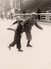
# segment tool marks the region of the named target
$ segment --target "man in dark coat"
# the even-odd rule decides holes
[[[28,42],[27,43],[27,47],[31,47],[30,42],[32,38],[31,33],[32,26],[34,25],[38,28],[42,30],[43,28],[38,25],[35,19],[34,13],[33,15],[32,13],[32,17],[29,18],[25,21],[24,21],[23,25],[24,23],[24,29]]]
[[[31,16],[33,17],[28,18],[24,21],[19,21],[18,24],[19,23],[17,28],[15,32],[14,41],[9,45],[9,49],[15,45],[16,44],[18,46],[16,46],[18,49],[18,51],[22,51],[21,48],[21,36],[22,32],[25,32],[26,33],[27,41],[28,39],[27,46],[28,47],[32,47],[30,44],[31,38],[32,40],[31,31],[33,25],[34,25],[38,28],[42,30],[42,27],[39,26],[36,21],[34,17],[34,15]],[[17,21],[14,23],[12,24],[14,24],[18,23],[17,22]]]

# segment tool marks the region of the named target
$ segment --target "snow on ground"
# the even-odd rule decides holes
[[[43,27],[43,30],[42,31],[37,28],[34,26],[32,28],[32,39],[31,43],[33,47],[31,48],[27,48],[26,45],[27,42],[26,37],[24,32],[22,36],[22,42],[21,40],[23,52],[18,52],[16,48],[16,47],[15,45],[12,49],[11,47],[11,52],[8,48],[8,46],[13,40],[14,36],[14,32],[12,31],[7,30],[8,27],[16,28],[16,24],[15,26],[12,26],[12,24],[14,21],[15,20],[10,20],[12,21],[8,20],[4,19],[6,20],[0,20],[0,69],[51,69],[51,23],[38,22],[39,25]]]

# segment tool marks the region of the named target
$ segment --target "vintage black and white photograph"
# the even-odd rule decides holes
[[[51,69],[51,0],[0,0],[0,69]]]

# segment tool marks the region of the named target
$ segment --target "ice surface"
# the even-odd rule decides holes
[[[34,26],[32,28],[32,39],[31,43],[33,47],[31,48],[27,48],[26,45],[27,42],[25,33],[23,33],[21,41],[22,45],[23,52],[18,52],[16,48],[16,47],[15,45],[12,49],[11,47],[11,52],[8,48],[8,45],[13,41],[14,37],[14,32],[12,31],[7,30],[8,27],[11,27],[15,29],[16,28],[16,24],[15,26],[12,26],[12,22],[13,24],[14,20],[5,20],[7,19],[3,20],[0,19],[0,69],[51,69],[51,23],[38,22],[39,25],[43,27],[43,30],[42,31],[37,28]]]

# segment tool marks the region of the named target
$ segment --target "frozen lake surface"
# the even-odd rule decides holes
[[[51,69],[51,23],[39,22],[37,23],[44,28],[43,29],[42,31],[37,28],[34,26],[32,28],[32,39],[31,43],[33,47],[31,48],[27,48],[26,45],[27,42],[25,33],[23,33],[21,41],[22,45],[23,52],[18,52],[16,48],[16,47],[15,45],[12,49],[11,47],[11,50],[8,49],[8,45],[13,41],[14,36],[14,32],[12,31],[7,30],[8,27],[15,28],[16,28],[16,25],[12,26],[12,22],[13,24],[14,20],[8,20],[8,22],[5,18],[5,20],[0,20],[0,69]]]

